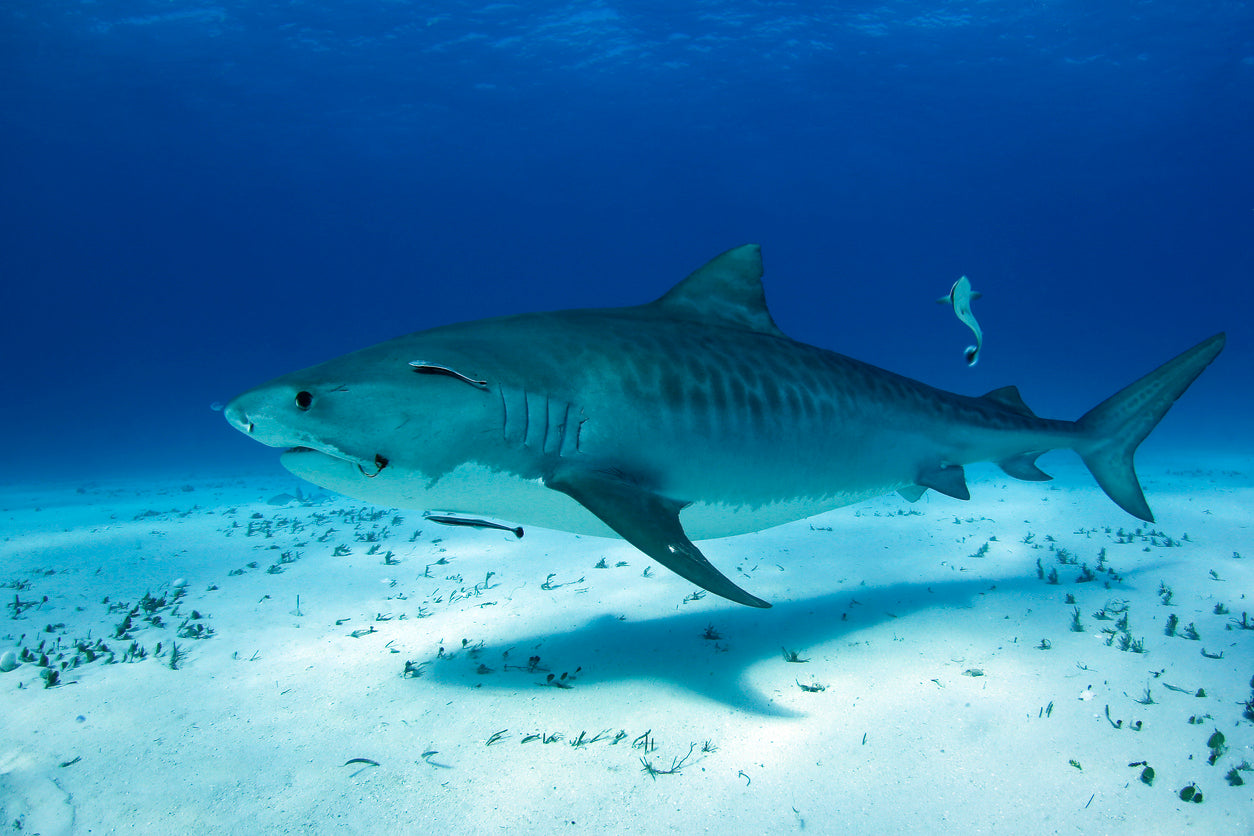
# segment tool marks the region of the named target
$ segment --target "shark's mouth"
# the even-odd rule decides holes
[[[294,446],[284,451],[285,455],[293,455],[318,454],[354,465],[362,475],[368,478],[376,478],[389,464],[389,459],[381,454],[376,453],[371,463],[367,464],[356,458],[304,446]]]

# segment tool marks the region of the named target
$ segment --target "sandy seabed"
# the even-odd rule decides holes
[[[912,505],[894,495],[756,534],[702,543],[706,555],[740,585],[776,606],[754,611],[702,593],[623,543],[528,528],[521,541],[505,531],[453,528],[302,487],[286,474],[244,479],[11,487],[0,493],[0,652],[11,651],[0,677],[0,826],[28,833],[778,832],[1133,833],[1254,833],[1254,461],[1161,454],[1138,467],[1158,523],[1149,526],[1122,513],[1065,456],[1041,460],[1057,480],[1047,485],[1013,482],[992,468],[971,468],[972,502],[931,495]]]

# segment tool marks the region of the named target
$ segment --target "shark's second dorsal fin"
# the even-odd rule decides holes
[[[763,273],[760,245],[746,244],[721,254],[687,277],[651,305],[672,317],[727,327],[732,327],[780,337],[785,337],[774,322],[767,308],[761,280]]]
[[[1024,402],[1016,386],[1011,385],[992,390],[984,395],[983,399],[992,402],[1017,414],[1032,417],[1038,417]]]

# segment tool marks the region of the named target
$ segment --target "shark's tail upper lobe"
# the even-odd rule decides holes
[[[1134,470],[1133,457],[1137,448],[1159,422],[1176,400],[1217,356],[1225,344],[1225,333],[1219,333],[1187,350],[1104,401],[1084,415],[1077,423],[1082,439],[1075,448],[1099,484],[1111,499],[1130,514],[1149,522],[1154,520]]]

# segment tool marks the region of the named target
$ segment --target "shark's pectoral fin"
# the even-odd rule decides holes
[[[688,538],[684,532],[678,516],[683,504],[658,495],[614,474],[588,470],[568,470],[554,475],[546,484],[576,500],[632,545],[672,571],[704,589],[734,602],[754,607],[767,608],[770,604],[742,590],[714,567]]]
[[[963,467],[959,465],[936,465],[921,469],[916,478],[917,485],[926,488],[930,488],[951,497],[962,500],[970,500],[970,494],[965,481],[965,475]]]

